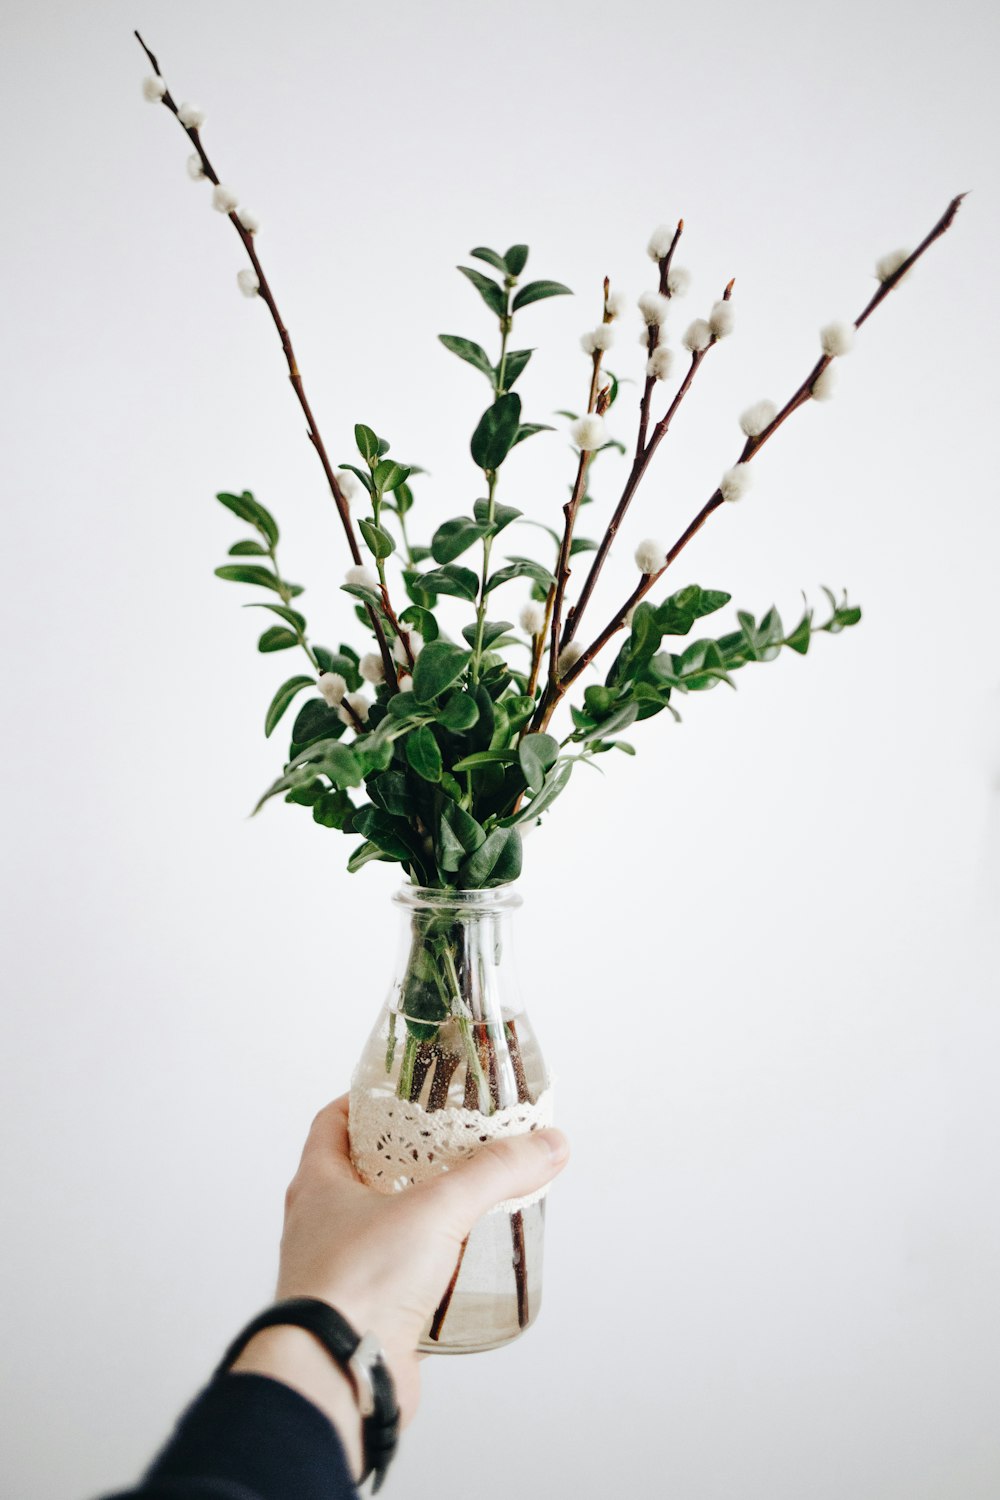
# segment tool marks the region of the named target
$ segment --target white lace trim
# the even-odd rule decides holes
[[[534,1104],[518,1104],[489,1115],[463,1108],[446,1108],[428,1113],[420,1104],[402,1100],[390,1091],[352,1088],[350,1098],[350,1136],[353,1163],[363,1180],[378,1191],[389,1195],[448,1170],[451,1165],[474,1154],[477,1149],[492,1141],[546,1127],[554,1123],[553,1090],[548,1086]],[[530,1195],[501,1202],[491,1212],[521,1210],[541,1200],[547,1191],[545,1186]]]

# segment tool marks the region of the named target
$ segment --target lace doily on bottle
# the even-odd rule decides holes
[[[352,1158],[356,1169],[364,1181],[385,1195],[400,1190],[448,1170],[449,1166],[474,1154],[477,1149],[491,1141],[543,1128],[553,1123],[553,1090],[549,1086],[533,1104],[518,1104],[488,1116],[472,1110],[451,1108],[428,1112],[418,1103],[402,1100],[391,1092],[353,1088],[350,1097],[350,1130]],[[541,1200],[547,1191],[547,1186],[529,1195],[499,1203],[492,1212],[521,1210]]]

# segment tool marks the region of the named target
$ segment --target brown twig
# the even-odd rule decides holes
[[[354,564],[363,565],[363,559],[351,518],[347,499],[338,481],[307,397],[288,330],[282,318],[257,254],[252,234],[243,226],[235,210],[226,215],[239,235],[259,283],[259,295],[267,306],[277,331],[288,368],[289,378],[307,423],[307,435],[319,458],[337,508]],[[387,681],[394,688],[398,686],[396,670],[383,627],[374,606],[364,603],[377,640]],[[185,126],[178,120],[197,152],[204,176],[217,187],[220,181],[201,142],[198,128]],[[157,77],[163,78],[157,59],[136,29],[135,35]],[[168,88],[160,102],[177,118],[178,107]],[[383,590],[386,612],[394,623],[395,617],[389,604],[387,591]]]
[[[590,450],[582,449],[579,456],[576,478],[570,498],[563,507],[564,523],[557,566],[555,583],[550,590],[553,596],[551,614],[550,635],[549,684],[554,684],[557,677],[562,603],[570,575],[569,565],[576,518],[585,486],[587,468],[592,455]]]
[[[444,1322],[454,1294],[469,1240],[467,1235],[461,1244],[455,1267],[447,1287],[432,1320],[428,1336],[431,1341],[437,1342],[440,1338]]]
[[[554,694],[543,697],[544,717],[536,715],[535,728],[544,729],[561,697],[623,625],[627,614],[644,597],[714,512],[724,503],[721,488],[717,487],[667,553],[664,567],[652,574],[644,574],[625,602],[577,661],[558,682]],[[936,224],[899,268],[881,284],[854,322],[857,330],[933,243],[950,228],[965,194],[955,196]],[[824,354],[814,365],[806,378],[760,435],[746,440],[738,462],[750,462],[788,416],[810,398],[815,381],[831,362],[832,357]]]

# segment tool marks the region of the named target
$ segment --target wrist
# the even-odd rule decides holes
[[[342,1442],[353,1474],[357,1480],[363,1471],[363,1449],[360,1414],[355,1389],[350,1378],[306,1328],[283,1324],[263,1329],[252,1338],[230,1366],[231,1373],[254,1373],[266,1375],[287,1385],[309,1400],[329,1418]]]

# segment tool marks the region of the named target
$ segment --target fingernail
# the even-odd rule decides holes
[[[558,1129],[550,1127],[537,1132],[536,1139],[545,1144],[555,1164],[560,1165],[568,1159],[569,1153],[569,1143],[567,1137]]]

